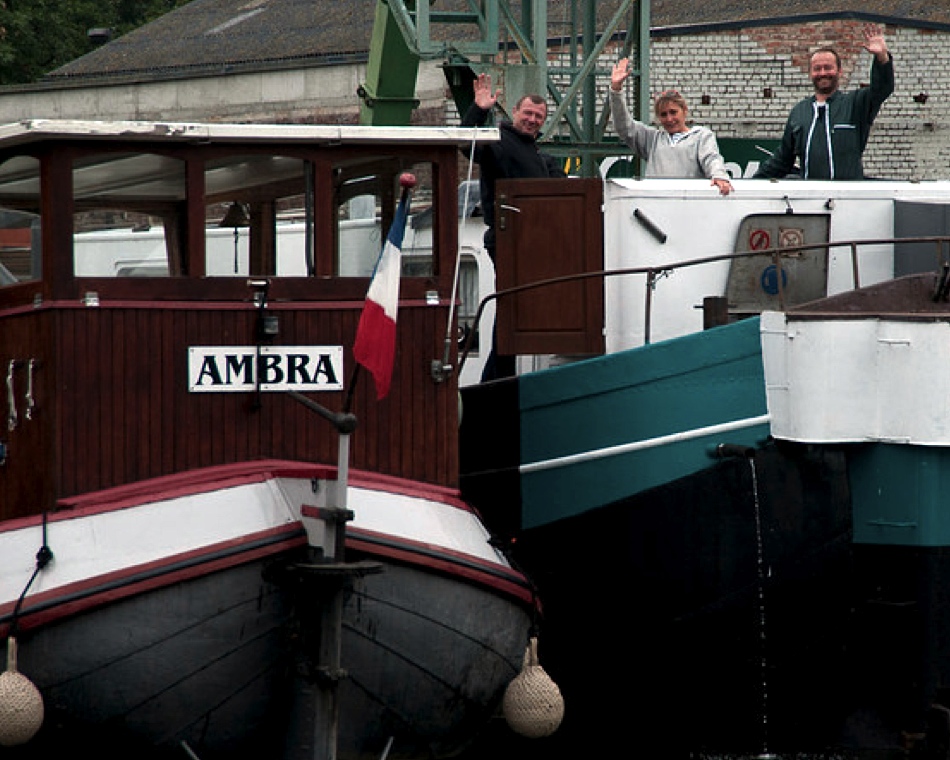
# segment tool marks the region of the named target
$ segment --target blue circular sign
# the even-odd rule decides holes
[[[778,278],[777,274],[779,269],[773,264],[765,268],[762,273],[760,279],[760,284],[764,292],[773,296],[779,294]],[[783,289],[787,288],[787,273],[783,268],[781,271]]]

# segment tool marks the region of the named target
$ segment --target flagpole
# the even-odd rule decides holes
[[[399,183],[402,188],[396,214],[375,265],[364,307],[357,328],[353,349],[353,353],[356,364],[345,400],[345,411],[350,410],[361,365],[370,370],[376,383],[378,401],[387,395],[394,366],[397,316],[401,270],[401,248],[409,211],[411,192],[418,182],[413,174],[404,171],[399,177]]]
[[[477,129],[473,129],[472,140],[468,165],[468,172],[465,184],[465,192],[458,227],[455,265],[444,344],[444,353],[441,363],[438,359],[432,360],[432,372],[437,383],[445,380],[454,368],[449,363],[453,338],[452,326],[455,321],[455,308],[460,280],[461,258],[464,241],[462,239],[468,217],[469,199],[469,194],[475,161],[475,156]],[[476,322],[473,326],[473,330],[478,326]],[[458,369],[459,374],[461,370],[461,364]]]
[[[350,378],[349,385],[345,398],[343,409],[343,413],[347,415],[351,411],[354,394],[357,380],[361,370],[361,366],[358,362],[354,362],[355,366]]]

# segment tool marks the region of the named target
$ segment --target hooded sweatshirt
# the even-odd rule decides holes
[[[713,132],[705,127],[693,126],[681,137],[673,137],[664,129],[649,126],[631,118],[622,93],[609,89],[609,102],[615,130],[622,141],[639,157],[645,161],[645,177],[730,179]]]

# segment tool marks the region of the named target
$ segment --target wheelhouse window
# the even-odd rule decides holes
[[[39,198],[40,191],[39,176],[39,160],[28,156],[17,156],[0,163],[0,287],[25,282],[35,281],[41,278],[42,249]]]
[[[80,158],[73,163],[73,254],[75,276],[82,277],[157,277],[180,276],[186,271],[183,234],[186,188],[185,161],[171,157],[147,153],[109,153]]]
[[[206,226],[205,231],[206,271],[209,276],[306,276],[314,274],[312,176],[312,164],[299,158],[264,154],[228,155],[205,163]]]
[[[72,263],[72,277],[93,279],[180,278],[314,277],[322,280],[370,277],[393,221],[402,190],[399,178],[406,173],[414,175],[409,218],[402,240],[402,276],[422,281],[438,276],[439,247],[446,237],[436,205],[440,165],[401,145],[387,155],[366,151],[358,146],[326,154],[319,145],[293,144],[274,152],[256,144],[233,148],[223,144],[198,150],[190,143],[162,145],[135,142],[73,146],[53,159],[16,155],[0,161],[0,286],[42,279],[41,177],[55,177],[45,204],[72,208],[72,215],[45,232],[49,240],[71,239],[73,248],[55,254]],[[144,295],[145,291],[132,283],[115,292]],[[56,265],[62,282],[68,281],[67,267]],[[346,283],[340,293],[352,293]]]
[[[401,192],[400,177],[405,173],[413,174],[417,181],[411,193],[409,219],[404,232],[402,248],[402,275],[408,277],[428,277],[434,274],[433,229],[434,170],[430,163],[388,159],[381,159],[371,162],[358,162],[338,165],[334,170],[337,216],[337,244],[336,273],[342,277],[370,277],[390,229]]]

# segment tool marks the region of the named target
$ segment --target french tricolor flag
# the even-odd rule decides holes
[[[401,266],[401,249],[408,215],[410,191],[415,184],[415,176],[404,173],[399,179],[403,189],[388,236],[377,261],[358,326],[353,350],[356,361],[371,372],[374,378],[378,399],[384,398],[389,392],[395,359],[396,333]]]

